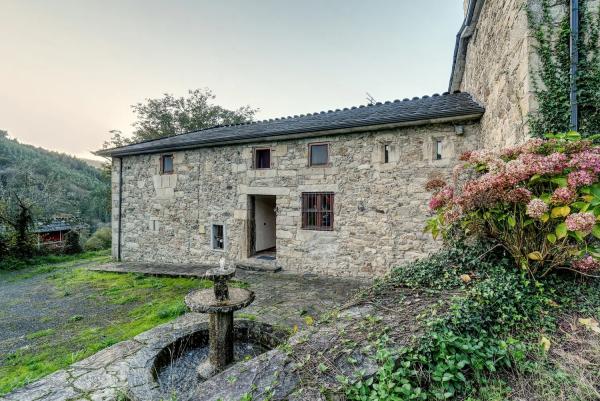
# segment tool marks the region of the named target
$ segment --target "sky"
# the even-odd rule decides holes
[[[367,92],[379,102],[447,91],[455,39],[463,18],[463,0],[189,0],[0,0],[0,128],[21,142],[88,158],[110,137],[109,130],[117,129],[130,134],[135,116],[130,106],[147,98],[156,98],[167,92],[182,97],[188,89],[209,88],[217,95],[216,103],[231,109],[246,105],[261,109],[256,119],[270,118],[366,104]]]

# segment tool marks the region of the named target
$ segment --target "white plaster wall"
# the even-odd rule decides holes
[[[276,246],[276,238],[275,234],[276,230],[276,221],[275,208],[276,206],[275,197],[259,196],[255,196],[255,216],[256,238],[256,252],[271,248]]]

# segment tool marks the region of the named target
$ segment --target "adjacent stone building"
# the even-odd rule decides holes
[[[527,138],[527,115],[535,108],[531,79],[533,45],[528,33],[526,7],[536,2],[524,0],[465,0],[465,21],[458,34],[449,93],[230,126],[218,127],[99,152],[113,158],[113,256],[119,260],[171,263],[216,263],[222,256],[230,263],[249,265],[272,264],[291,271],[348,276],[370,276],[382,274],[403,261],[425,256],[439,245],[422,231],[428,212],[425,183],[433,177],[449,178],[460,152],[483,147],[498,147],[522,141]]]
[[[456,93],[387,103],[211,129],[110,150],[113,160],[113,218],[114,256],[123,260],[173,263],[217,263],[222,256],[232,263],[270,262],[288,270],[337,275],[380,275],[399,261],[423,256],[437,246],[422,230],[427,211],[426,181],[435,177],[448,177],[458,153],[479,147],[480,129],[477,121],[485,110],[466,93]]]

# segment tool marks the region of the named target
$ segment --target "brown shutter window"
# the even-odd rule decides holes
[[[270,147],[265,149],[254,149],[254,169],[271,169],[271,151]]]
[[[174,171],[174,167],[173,156],[174,155],[171,154],[167,155],[162,155],[160,159],[160,170],[161,174],[172,174]]]

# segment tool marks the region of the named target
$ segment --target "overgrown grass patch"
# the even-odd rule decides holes
[[[105,348],[159,325],[167,322],[185,313],[184,296],[193,289],[208,288],[213,284],[209,281],[193,278],[159,277],[130,273],[114,273],[90,271],[84,268],[67,269],[49,265],[44,265],[52,274],[47,277],[48,284],[55,287],[57,293],[72,294],[83,292],[98,305],[98,311],[90,310],[88,314],[76,314],[60,321],[48,321],[52,328],[30,334],[31,345],[0,359],[0,395],[8,392],[91,355]],[[232,283],[235,286],[248,286],[240,281]],[[97,313],[104,308],[108,309],[102,313]]]
[[[386,340],[387,333],[378,339],[376,361],[380,369],[372,376],[364,378],[359,371],[355,377],[339,377],[348,399],[366,401],[389,400],[441,400],[460,399],[472,401],[485,401],[518,399],[537,400],[600,400],[600,389],[597,378],[600,373],[600,337],[589,330],[594,341],[588,341],[575,353],[576,346],[566,345],[573,334],[586,332],[577,318],[600,319],[600,281],[566,274],[553,274],[540,281],[533,280],[524,270],[519,270],[497,247],[493,252],[490,245],[467,246],[457,244],[428,259],[402,266],[361,295],[370,303],[378,303],[396,288],[427,288],[431,291],[458,291],[444,314],[431,314],[422,321],[428,328],[408,345],[396,348]],[[565,316],[571,316],[574,322],[565,327]]]
[[[39,274],[48,273],[58,270],[71,267],[84,262],[97,263],[109,262],[111,258],[109,249],[108,250],[94,251],[73,255],[51,255],[39,256],[29,259],[22,260],[18,259],[10,258],[0,261],[0,278],[10,281],[27,279]],[[23,270],[23,272],[15,272],[19,270]]]
[[[52,334],[56,332],[55,331],[54,329],[44,329],[46,330],[42,330],[28,334],[26,337],[26,338],[30,340],[38,338],[47,336]]]

